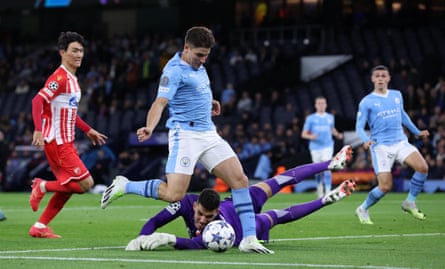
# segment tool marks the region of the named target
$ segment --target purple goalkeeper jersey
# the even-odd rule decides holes
[[[182,200],[172,203],[148,220],[141,230],[139,235],[147,235],[151,234],[161,227],[174,220],[179,217],[182,217],[186,225],[189,236],[189,238],[183,238],[177,237],[175,248],[178,249],[204,249],[206,248],[202,242],[201,231],[197,230],[194,224],[194,218],[193,203],[198,201],[198,195],[194,194],[186,194]],[[271,225],[267,217],[257,213],[261,212],[262,207],[267,199],[266,194],[258,188],[254,187],[250,187],[250,192],[256,216],[257,234],[257,238],[261,240],[269,240],[269,232]],[[234,245],[237,247],[242,239],[242,228],[240,220],[234,208],[231,198],[227,198],[220,202],[219,214],[215,219],[222,219],[231,224],[235,231],[236,239]]]

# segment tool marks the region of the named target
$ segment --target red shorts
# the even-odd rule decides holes
[[[90,172],[89,172],[80,158],[74,145],[74,143],[70,143],[58,145],[54,139],[52,142],[45,144],[44,148],[47,159],[50,167],[58,182],[63,185],[71,181],[80,181],[90,176]]]

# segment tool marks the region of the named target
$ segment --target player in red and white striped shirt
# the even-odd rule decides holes
[[[61,57],[61,65],[49,77],[44,86],[35,96],[32,101],[32,114],[35,127],[32,144],[39,147],[43,147],[49,164],[57,181],[48,181],[38,178],[33,180],[30,204],[33,211],[37,211],[41,200],[46,192],[54,192],[47,206],[37,221],[31,228],[29,232],[31,236],[41,238],[60,238],[60,236],[54,233],[47,225],[62,209],[73,193],[83,193],[88,191],[94,184],[93,178],[81,160],[74,145],[75,133],[75,126],[87,134],[93,145],[103,145],[107,139],[105,135],[93,129],[77,115],[81,94],[81,90],[75,75],[76,71],[80,66],[84,55],[85,40],[80,34],[73,32],[62,32],[59,37],[58,42],[59,53]]]

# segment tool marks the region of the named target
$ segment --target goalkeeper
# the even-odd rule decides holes
[[[238,246],[242,238],[241,224],[230,197],[220,202],[219,194],[212,189],[205,189],[199,194],[188,194],[180,201],[172,203],[146,222],[142,228],[137,238],[130,241],[125,250],[129,251],[144,250],[153,250],[162,246],[172,246],[176,249],[202,249],[206,248],[202,242],[201,233],[206,225],[213,220],[222,219],[228,222],[235,230],[236,238],[234,246]],[[270,229],[278,224],[282,224],[297,220],[310,214],[349,195],[355,188],[355,183],[350,180],[343,181],[336,189],[329,192],[323,197],[313,201],[301,204],[297,204],[281,210],[272,210],[261,212],[263,206],[267,199],[280,191],[285,186],[295,184],[312,175],[328,169],[332,170],[343,169],[346,163],[351,157],[352,151],[350,146],[345,146],[331,161],[309,164],[295,167],[267,180],[258,183],[249,187],[254,207],[258,239],[268,241]],[[190,238],[181,238],[171,234],[154,232],[159,228],[179,217],[183,217]]]

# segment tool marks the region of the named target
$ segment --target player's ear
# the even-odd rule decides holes
[[[184,45],[184,50],[188,52],[191,48],[190,44],[186,43]]]

